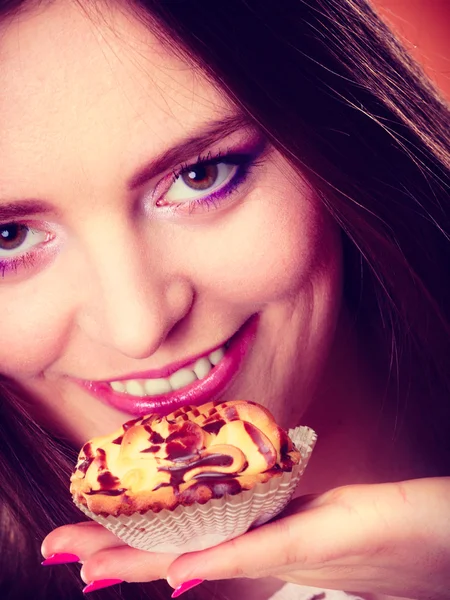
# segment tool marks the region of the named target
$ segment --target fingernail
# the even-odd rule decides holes
[[[46,566],[62,564],[78,562],[81,560],[77,555],[69,553],[55,553],[50,556],[40,563],[41,565]]]
[[[171,597],[172,598],[176,598],[187,591],[197,586],[203,582],[205,580],[201,579],[192,579],[179,585],[174,591]]]
[[[87,593],[91,592],[111,586],[118,584],[123,582],[123,580],[117,579],[104,579],[90,582],[87,586],[82,589],[83,593]]]

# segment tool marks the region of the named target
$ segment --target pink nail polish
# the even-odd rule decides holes
[[[193,579],[186,582],[184,582],[176,588],[171,597],[172,598],[176,598],[187,591],[200,584],[205,580],[202,579]]]
[[[69,553],[57,553],[53,554],[40,563],[41,565],[46,566],[62,564],[72,563],[81,561],[77,555]]]
[[[91,592],[111,586],[118,584],[123,582],[123,580],[117,579],[104,579],[90,582],[85,588],[82,589],[83,593],[87,593]]]

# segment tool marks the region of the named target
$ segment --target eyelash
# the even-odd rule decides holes
[[[195,163],[182,163],[172,172],[169,185],[166,189],[166,194],[172,185],[185,173],[196,168],[222,164],[232,165],[237,167],[236,171],[228,181],[220,186],[211,194],[191,200],[168,205],[171,212],[178,212],[182,209],[190,214],[199,209],[208,210],[212,208],[216,209],[223,200],[233,195],[246,180],[254,167],[260,165],[262,161],[257,159],[263,154],[264,148],[260,146],[252,152],[230,152],[223,154],[220,150],[215,154],[199,155]],[[22,269],[30,269],[34,267],[43,248],[27,251],[22,255],[6,259],[0,258],[0,279]],[[164,200],[164,194],[156,201],[156,205]],[[7,223],[0,226],[10,225],[14,223]]]
[[[39,260],[43,260],[50,255],[47,253],[54,248],[55,235],[46,228],[42,228],[43,224],[34,222],[22,223],[24,222],[9,222],[5,223],[0,223],[0,231],[6,229],[10,226],[18,226],[25,229],[28,234],[39,235],[44,238],[39,241],[30,248],[27,248],[22,254],[6,258],[0,255],[0,278],[4,278],[10,274],[16,274],[23,269],[32,269]]]
[[[0,259],[0,277],[3,278],[7,275],[13,272],[17,273],[19,269],[23,268],[28,269],[32,268],[35,264],[37,259],[36,252],[30,251],[21,256],[10,259]]]
[[[262,155],[263,150],[260,146],[256,151],[247,153],[243,152],[230,152],[223,154],[221,150],[215,154],[199,155],[196,162],[183,163],[172,172],[170,185],[165,191],[166,195],[172,185],[179,179],[181,175],[198,167],[205,167],[215,165],[224,164],[236,166],[237,170],[228,182],[218,187],[214,192],[208,195],[178,203],[174,202],[167,207],[169,211],[176,212],[182,208],[190,214],[200,208],[208,210],[211,208],[217,209],[220,203],[227,197],[233,195],[246,180],[253,168],[260,165],[263,162],[257,159]],[[164,195],[156,201],[156,206],[162,206],[159,203],[164,201]]]

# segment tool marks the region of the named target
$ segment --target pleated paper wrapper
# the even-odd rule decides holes
[[[179,506],[172,510],[163,510],[157,513],[151,511],[141,514],[102,517],[90,511],[82,504],[75,502],[78,508],[90,518],[102,525],[131,547],[147,551],[180,554],[209,548],[241,535],[253,527],[259,526],[273,518],[284,509],[292,497],[309,460],[317,438],[315,432],[310,428],[302,426],[289,430],[288,434],[301,456],[299,464],[294,466],[291,472],[285,472],[280,476],[271,477],[267,482],[256,484],[252,489],[243,491],[235,495],[225,495],[221,498],[209,500],[206,504],[194,504],[190,506]]]

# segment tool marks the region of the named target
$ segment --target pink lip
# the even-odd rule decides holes
[[[191,384],[180,390],[157,396],[137,397],[124,393],[114,392],[107,382],[98,382],[78,381],[83,387],[88,389],[95,397],[121,411],[137,417],[153,413],[164,415],[172,412],[182,406],[190,404],[199,405],[216,399],[223,393],[237,373],[255,336],[258,322],[258,315],[252,315],[229,341],[229,346],[223,359],[210,372],[206,377]],[[196,357],[190,358],[168,366],[162,369],[127,376],[127,379],[141,379],[161,377],[166,377],[181,368],[195,362]]]
[[[127,381],[135,379],[142,379],[165,378],[169,377],[178,370],[193,364],[200,358],[206,356],[224,345],[225,342],[209,350],[205,353],[190,357],[170,364],[158,369],[149,370],[144,372],[136,372],[117,377],[106,381],[101,383],[109,383],[112,381]]]

